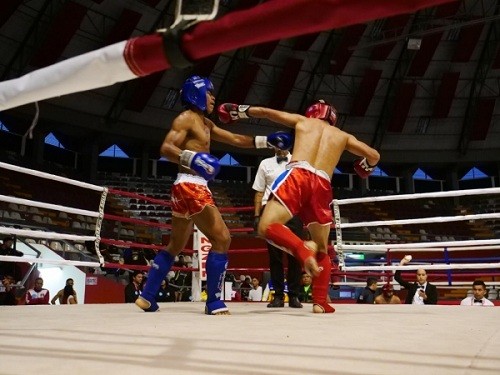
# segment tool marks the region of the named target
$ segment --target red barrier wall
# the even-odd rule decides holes
[[[99,303],[124,303],[125,300],[124,295],[124,285],[116,281],[101,275],[95,275],[89,274],[86,276],[85,297],[84,304]],[[93,282],[96,281],[96,285],[88,285],[89,281]]]

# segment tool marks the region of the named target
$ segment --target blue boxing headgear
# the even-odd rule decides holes
[[[190,76],[184,83],[181,90],[181,101],[183,106],[187,108],[193,106],[205,112],[207,108],[207,99],[206,97],[207,91],[210,92],[214,90],[213,84],[208,78],[204,78],[199,76]]]

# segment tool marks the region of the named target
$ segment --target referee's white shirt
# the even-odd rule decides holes
[[[264,192],[262,200],[262,207],[267,203],[271,190],[271,186],[274,181],[280,174],[286,170],[286,166],[290,161],[292,156],[289,152],[286,157],[288,162],[282,162],[278,164],[276,156],[264,159],[259,165],[255,179],[252,187],[255,191],[260,192]]]

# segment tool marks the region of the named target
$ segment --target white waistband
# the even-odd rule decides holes
[[[173,185],[186,182],[193,183],[205,186],[207,186],[207,181],[203,178],[201,176],[184,173],[178,173],[177,177]]]
[[[329,174],[322,170],[316,169],[310,165],[307,161],[292,161],[287,165],[287,169],[298,168],[306,169],[307,170],[329,181],[330,181],[330,179]]]

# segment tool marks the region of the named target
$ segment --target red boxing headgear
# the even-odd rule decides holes
[[[388,297],[389,295],[393,293],[393,286],[389,283],[388,283],[384,285],[382,289],[384,295]]]
[[[323,100],[319,100],[319,101],[313,104],[307,108],[305,112],[305,116],[309,118],[316,118],[324,120],[330,123],[330,125],[335,126],[337,121],[337,113],[336,109],[332,106],[328,104]]]

